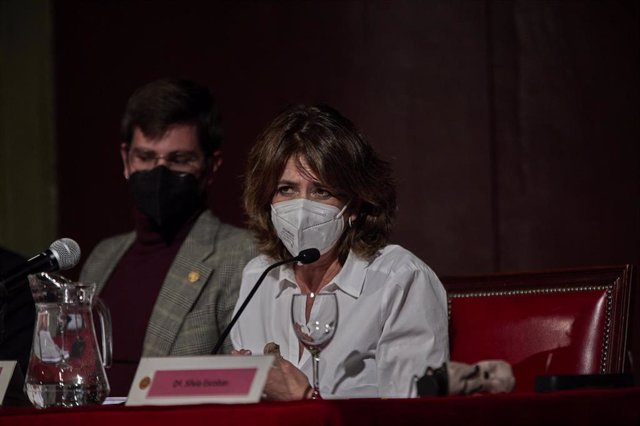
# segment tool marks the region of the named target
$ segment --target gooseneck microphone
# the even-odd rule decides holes
[[[69,269],[75,266],[79,261],[81,253],[79,245],[73,240],[69,238],[63,238],[53,242],[48,249],[26,261],[21,265],[7,272],[4,276],[0,276],[0,285],[4,285],[10,293],[18,287],[20,281],[24,279],[27,275],[42,272],[52,272]]]
[[[270,271],[276,267],[289,263],[298,262],[305,264],[309,264],[314,262],[319,259],[320,253],[318,249],[314,248],[310,248],[301,251],[296,257],[274,263],[267,267],[257,281],[234,316],[217,341],[212,351],[212,354],[217,354],[231,330],[264,279],[268,273]]]

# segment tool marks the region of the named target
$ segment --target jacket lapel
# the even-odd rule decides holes
[[[209,211],[205,211],[200,216],[187,236],[168,272],[153,309],[145,337],[143,348],[143,356],[168,356],[186,316],[191,310],[212,273],[214,268],[204,262],[215,250],[216,235],[220,224],[219,220]]]
[[[88,259],[80,275],[80,281],[87,283],[96,283],[97,287],[97,294],[99,294],[108,279],[121,259],[134,242],[136,237],[135,232],[131,232],[105,242],[106,247],[102,247]],[[102,255],[104,253],[109,255]]]

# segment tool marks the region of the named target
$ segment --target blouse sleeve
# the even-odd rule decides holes
[[[242,276],[241,284],[237,301],[233,313],[234,316],[248,295],[250,289],[250,285],[249,283],[254,275],[250,270],[249,265],[247,265],[244,270]],[[244,327],[244,318],[241,316],[231,330],[230,335],[232,345],[234,350],[247,349],[246,344],[243,340],[242,331]]]
[[[389,277],[390,281],[381,305],[380,318],[382,329],[376,353],[379,393],[380,397],[412,397],[413,377],[422,377],[427,367],[439,367],[449,358],[447,302],[446,292],[436,274],[425,266],[421,268],[404,268]]]

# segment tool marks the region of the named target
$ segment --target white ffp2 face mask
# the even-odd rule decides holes
[[[310,248],[316,248],[323,254],[330,250],[338,241],[344,230],[345,224],[342,216],[347,206],[346,204],[340,211],[337,207],[301,198],[297,199],[284,201],[271,205],[271,219],[279,238],[287,249],[293,256],[297,256],[300,251]]]

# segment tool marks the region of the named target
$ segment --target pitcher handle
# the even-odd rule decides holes
[[[112,361],[112,325],[110,311],[106,304],[98,297],[94,297],[94,304],[100,320],[101,329],[102,355],[102,363],[105,368],[111,367]]]

